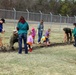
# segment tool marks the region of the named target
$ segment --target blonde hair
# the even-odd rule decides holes
[[[33,34],[32,33],[31,29],[28,34],[29,35]]]
[[[48,30],[49,31],[51,31],[50,27]]]

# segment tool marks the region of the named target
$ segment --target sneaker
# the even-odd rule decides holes
[[[32,48],[30,48],[29,51],[32,52]]]
[[[41,44],[41,42],[38,42],[38,44]]]

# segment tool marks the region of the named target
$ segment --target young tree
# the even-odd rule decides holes
[[[76,2],[74,2],[72,6],[71,13],[72,11],[72,16],[76,15]]]
[[[54,14],[58,14],[60,5],[60,2],[55,0],[50,0],[49,4],[50,12],[52,12]]]
[[[62,2],[60,9],[60,13],[63,15],[68,15],[66,14],[71,15],[72,14],[71,9],[72,7],[70,2]]]

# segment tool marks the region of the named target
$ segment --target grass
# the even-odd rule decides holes
[[[38,49],[38,48],[34,50],[30,53],[29,51],[29,54],[24,54],[24,50],[22,54],[18,54],[18,52],[17,51],[11,52],[4,52],[6,53],[1,52],[0,55],[0,75],[76,75],[76,48],[74,47],[72,46],[74,45],[66,45],[66,46],[46,47]],[[59,34],[59,30],[56,25],[56,28],[52,26],[52,30],[50,39],[52,43],[53,42],[62,42],[63,36],[62,32],[61,30]],[[13,27],[9,25],[11,24],[7,23],[6,24],[5,26],[6,30],[5,37],[8,36],[10,37],[13,30]],[[51,26],[47,25],[49,26],[45,26],[47,29]],[[7,42],[10,40],[8,39],[4,40]],[[36,42],[37,40],[37,35],[36,37]],[[30,28],[31,30],[32,25]],[[10,33],[9,31],[10,29]]]
[[[0,75],[76,75],[76,47],[75,49],[72,45],[68,46],[70,45],[66,45],[65,47],[61,46],[54,47],[44,48],[39,49],[41,50],[37,49],[33,51],[34,52],[28,54],[24,54],[24,52],[23,50],[23,54],[20,54],[20,55],[16,52],[4,53],[0,53]]]

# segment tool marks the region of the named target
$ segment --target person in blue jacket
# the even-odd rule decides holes
[[[5,19],[2,18],[0,21],[0,33],[3,33],[4,32],[3,27],[3,23],[5,23]],[[0,47],[3,46],[2,39],[0,36]]]
[[[28,24],[25,20],[23,16],[21,16],[17,25],[18,35],[19,48],[19,52],[17,53],[21,54],[22,52],[22,41],[23,39],[24,43],[25,54],[28,54],[27,43],[27,33],[29,29],[29,25]]]
[[[38,44],[42,43],[41,42],[41,40],[43,33],[44,29],[43,20],[41,20],[39,25],[38,26]]]
[[[4,32],[3,31],[3,23],[5,23],[5,19],[2,18],[0,21],[0,33]]]

